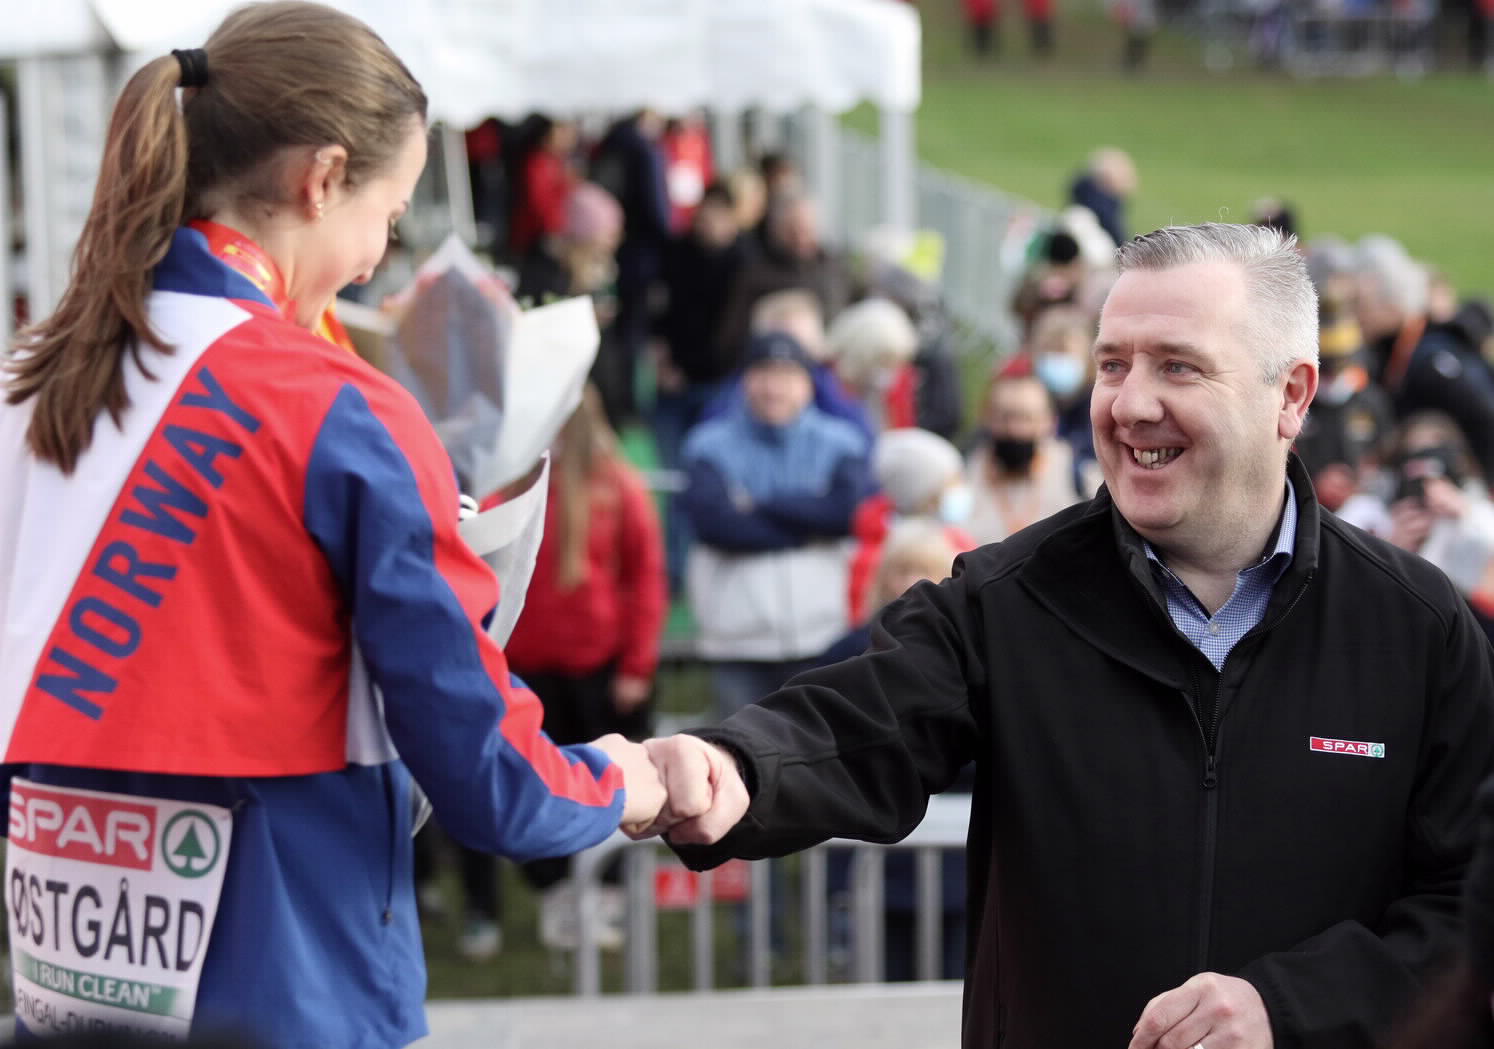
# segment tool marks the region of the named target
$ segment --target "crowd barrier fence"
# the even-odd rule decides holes
[[[883,980],[883,861],[893,850],[911,850],[915,855],[916,931],[915,975],[922,981],[940,978],[942,897],[941,852],[964,849],[970,816],[970,795],[946,794],[932,797],[924,820],[902,841],[888,846],[835,839],[801,853],[799,890],[804,982],[813,986],[830,981],[827,865],[831,848],[851,849],[850,908],[850,978],[857,983]],[[602,872],[616,856],[622,855],[626,903],[624,973],[624,992],[645,995],[659,990],[659,953],[655,880],[663,846],[656,840],[635,842],[620,833],[574,857],[572,875],[576,883],[578,941],[574,990],[583,998],[602,994],[602,966],[595,925],[585,916],[598,914]],[[770,986],[772,973],[770,860],[750,863],[750,890],[747,902],[747,982],[754,987]],[[716,988],[715,953],[716,908],[712,871],[698,875],[698,893],[691,911],[692,989],[702,991]]]

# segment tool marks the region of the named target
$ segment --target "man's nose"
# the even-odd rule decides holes
[[[1162,421],[1164,410],[1155,379],[1141,369],[1133,368],[1125,376],[1112,402],[1111,411],[1116,422],[1123,426]]]

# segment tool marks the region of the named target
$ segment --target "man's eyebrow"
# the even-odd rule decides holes
[[[1164,342],[1156,345],[1156,349],[1160,352],[1177,356],[1184,356],[1199,358],[1206,356],[1204,349],[1198,345],[1190,342]]]
[[[1207,357],[1206,351],[1195,343],[1178,341],[1150,344],[1146,347],[1149,352],[1200,359]],[[1126,344],[1101,340],[1095,343],[1092,349],[1092,355],[1096,356],[1106,353],[1123,353],[1128,352]]]

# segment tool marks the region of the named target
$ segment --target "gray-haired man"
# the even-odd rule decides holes
[[[1160,230],[1120,249],[1122,271],[1100,318],[1091,422],[1107,485],[1095,499],[961,558],[950,581],[920,584],[882,613],[867,655],[805,675],[713,730],[648,744],[672,795],[659,824],[693,864],[785,853],[836,835],[887,841],[906,834],[966,761],[978,764],[969,840],[971,948],[963,1038],[968,1049],[1130,1046],[1137,1049],[1369,1046],[1379,1041],[1456,938],[1458,888],[1470,857],[1470,796],[1494,766],[1491,650],[1451,584],[1428,564],[1351,529],[1320,509],[1301,465],[1288,453],[1317,387],[1315,295],[1291,242],[1268,228],[1208,225]]]

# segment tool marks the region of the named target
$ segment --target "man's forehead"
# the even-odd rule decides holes
[[[1190,328],[1222,322],[1232,325],[1242,319],[1247,305],[1246,287],[1243,272],[1236,264],[1223,262],[1205,262],[1157,270],[1129,270],[1117,280],[1101,310],[1097,341],[1103,342],[1121,328]]]

